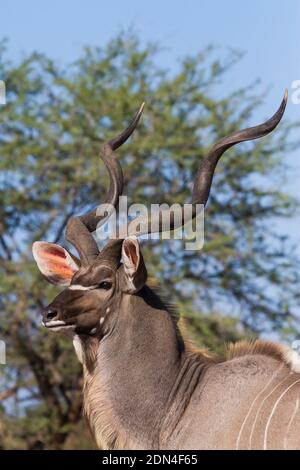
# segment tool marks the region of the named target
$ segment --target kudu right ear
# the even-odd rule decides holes
[[[32,248],[33,256],[37,264],[39,269],[46,279],[51,283],[58,286],[69,286],[73,276],[78,270],[80,266],[79,260],[74,256],[70,254],[67,250],[60,246],[52,243],[38,241],[34,243]]]
[[[147,271],[143,259],[138,240],[135,236],[131,236],[126,238],[123,242],[122,249],[122,256],[124,272],[124,282],[122,286],[124,292],[131,293],[135,293],[139,291],[144,285],[146,281],[147,277]]]

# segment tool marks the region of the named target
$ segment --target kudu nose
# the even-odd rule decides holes
[[[51,307],[51,308],[49,307],[44,311],[43,316],[43,321],[46,322],[53,320],[58,314],[58,309]]]

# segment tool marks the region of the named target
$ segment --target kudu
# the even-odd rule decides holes
[[[184,339],[179,327],[176,313],[154,288],[146,284],[147,273],[137,238],[131,235],[124,239],[112,240],[100,251],[91,233],[105,220],[94,211],[68,221],[65,238],[78,250],[80,260],[58,245],[44,242],[34,242],[33,255],[42,274],[53,284],[66,287],[43,312],[43,325],[53,331],[66,331],[72,336],[78,359],[83,364],[84,384],[83,395],[84,411],[98,446],[102,449],[253,449],[300,448],[300,359],[296,352],[283,345],[259,341],[244,341],[228,347],[226,358],[216,359],[197,349]],[[277,126],[283,116],[287,100],[287,93],[278,110],[271,119],[260,125],[237,132],[220,140],[203,159],[196,175],[192,198],[192,204],[206,204],[217,162],[225,151],[235,144],[267,135]],[[110,185],[106,200],[115,208],[123,188],[122,169],[114,154],[115,150],[129,138],[143,113],[141,108],[128,128],[120,135],[103,146],[101,156],[110,175]]]

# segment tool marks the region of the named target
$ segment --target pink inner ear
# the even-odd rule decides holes
[[[43,275],[45,276],[54,283],[65,284],[69,283],[73,276],[76,271],[76,266],[72,259],[68,254],[66,250],[61,247],[57,245],[52,244],[43,242],[36,242],[34,245],[33,252],[39,268]]]
[[[47,270],[52,272],[61,277],[72,279],[74,272],[66,262],[66,257],[65,253],[53,249],[48,252],[42,252],[40,256],[43,263],[44,263]]]
[[[130,258],[134,265],[136,265],[138,261],[138,257],[137,255],[136,248],[135,244],[131,242],[127,242],[125,245],[124,250],[127,257]]]
[[[61,247],[54,245],[49,245],[43,250],[41,251],[47,252],[51,257],[51,255],[65,259],[66,259],[66,254],[65,249],[64,251]]]

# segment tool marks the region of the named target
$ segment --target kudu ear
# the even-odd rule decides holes
[[[123,265],[125,277],[124,281],[123,290],[128,293],[135,293],[139,291],[144,285],[146,281],[147,277],[147,272],[137,238],[133,236],[127,238],[123,241],[122,250],[122,255]]]
[[[33,256],[37,264],[39,269],[46,279],[51,283],[58,286],[69,286],[73,275],[78,271],[80,264],[79,260],[62,247],[56,244],[38,241],[34,243],[32,248]]]

